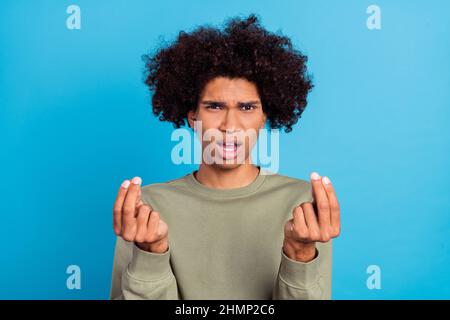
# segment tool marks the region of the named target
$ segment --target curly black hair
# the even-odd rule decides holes
[[[306,73],[307,57],[293,47],[290,39],[285,36],[269,32],[261,26],[255,14],[250,14],[245,20],[238,17],[228,19],[223,30],[206,25],[198,27],[190,33],[181,30],[175,42],[158,49],[155,54],[144,54],[142,57],[145,62],[145,83],[153,94],[152,99],[153,113],[162,121],[172,122],[177,129],[186,123],[188,111],[195,111],[203,89],[209,80],[219,76],[231,78],[244,78],[255,84],[261,99],[263,110],[267,116],[268,122],[271,128],[285,128],[285,132],[290,132],[301,116],[307,104],[307,95],[313,87],[311,76]]]

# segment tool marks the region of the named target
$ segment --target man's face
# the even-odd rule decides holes
[[[203,90],[198,103],[196,112],[190,111],[188,114],[188,120],[191,127],[194,127],[194,121],[201,121],[203,138],[202,141],[202,150],[203,160],[209,154],[220,161],[214,161],[212,165],[228,169],[235,168],[241,164],[249,162],[251,150],[255,143],[257,138],[259,129],[263,129],[266,121],[266,116],[263,111],[261,101],[255,84],[243,78],[236,78],[232,79],[224,77],[216,77],[207,83]]]

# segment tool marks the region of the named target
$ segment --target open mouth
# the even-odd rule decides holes
[[[242,143],[238,141],[234,142],[229,142],[223,143],[225,142],[217,141],[217,146],[222,157],[226,159],[234,158],[237,156],[238,150],[241,147]]]

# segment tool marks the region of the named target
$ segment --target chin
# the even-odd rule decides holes
[[[230,170],[235,169],[243,165],[243,162],[242,164],[236,163],[229,163],[231,164],[224,163],[220,164],[214,163],[214,167],[224,170]]]

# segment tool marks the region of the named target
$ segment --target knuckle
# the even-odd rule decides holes
[[[330,205],[330,209],[333,211],[337,211],[336,212],[340,211],[340,207],[338,203],[334,203]]]
[[[310,202],[306,202],[305,204],[304,202],[303,208],[305,212],[311,211],[315,211],[314,206],[314,204]]]
[[[311,240],[311,238],[309,237],[299,237],[299,240],[303,242],[310,242]]]
[[[320,237],[320,241],[323,242],[328,242],[330,240],[330,236],[328,232],[323,232]]]
[[[303,202],[301,205],[302,208],[304,208],[310,205],[312,205],[312,203],[308,201],[307,202]]]
[[[122,238],[127,241],[134,241],[134,239],[136,235],[135,228],[131,226],[125,226],[122,231]]]
[[[161,239],[163,236],[163,232],[161,230],[157,229],[155,233],[156,240],[157,239]]]
[[[134,235],[133,237],[130,233],[124,232],[122,236],[122,238],[126,241],[130,242],[134,240]]]
[[[301,229],[296,232],[297,236],[302,240],[306,240],[310,238],[310,232],[306,229]]]
[[[140,234],[138,234],[137,236],[136,234],[134,241],[140,243],[141,243],[145,242],[145,238]]]
[[[134,211],[134,207],[130,205],[124,205],[123,208],[123,212],[127,214],[132,213]]]
[[[318,207],[319,211],[327,211],[329,210],[329,206],[327,202],[323,201],[318,203]]]
[[[332,232],[334,237],[338,237],[340,235],[341,229],[340,231],[340,226],[338,227],[334,227]]]
[[[313,230],[310,234],[310,239],[314,241],[318,241],[320,239],[320,235],[319,232],[314,230],[314,232]]]
[[[147,234],[145,238],[145,242],[152,243],[156,241],[155,235],[152,233],[148,233],[150,234]]]
[[[139,210],[139,212],[148,213],[152,210],[151,209],[148,205],[145,204],[141,206]]]
[[[292,226],[292,230],[295,235],[299,236],[303,234],[298,226],[294,224],[290,225]]]

